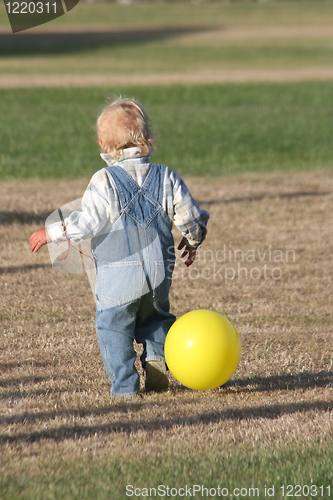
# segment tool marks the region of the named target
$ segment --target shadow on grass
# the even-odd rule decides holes
[[[329,191],[317,192],[309,192],[301,191],[299,192],[274,194],[269,195],[265,194],[243,197],[215,200],[200,200],[199,204],[211,205],[218,204],[225,204],[252,201],[260,201],[264,199],[288,199],[306,197],[333,196],[333,192]],[[51,212],[43,212],[39,213],[20,211],[0,211],[0,224],[5,225],[9,225],[15,223],[23,224],[40,223],[45,223],[46,218],[47,219]]]
[[[28,359],[24,361],[20,361],[7,363],[0,363],[0,371],[2,372],[24,366],[41,367],[41,368],[48,367],[53,364],[52,363],[51,361],[47,361],[39,362],[32,358]]]
[[[121,417],[117,422],[88,426],[84,425],[64,426],[59,428],[12,435],[0,435],[0,443],[13,443],[22,441],[33,442],[45,439],[57,441],[100,435],[119,433],[131,434],[142,431],[161,430],[168,430],[177,426],[217,423],[223,421],[237,421],[259,419],[275,419],[282,416],[301,412],[324,411],[333,411],[333,400],[331,401],[307,401],[303,402],[256,406],[245,408],[228,408],[222,411],[205,412],[166,419],[159,418],[146,420],[132,418],[131,421],[122,421]],[[98,417],[116,413],[121,414],[136,413],[150,405],[159,406],[171,406],[175,399],[159,402],[153,402],[126,400],[121,400],[110,407],[61,410],[56,412],[32,413],[27,413],[20,415],[0,416],[0,422],[7,425],[26,422],[31,423],[71,417],[81,418],[94,416]],[[297,375],[285,375],[273,377],[238,380],[227,384],[222,389],[235,387],[240,394],[243,390],[238,387],[245,386],[247,391],[249,385],[255,386],[262,384],[267,391],[289,389],[287,390],[305,389],[317,387],[325,387],[333,383],[333,372],[319,372],[317,373],[304,373]],[[181,401],[182,405],[193,404],[193,398]]]
[[[53,264],[49,263],[51,264],[35,264],[19,266],[1,267],[0,268],[0,275],[5,274],[9,274],[19,272],[24,272],[42,268],[42,269],[47,268],[51,268]]]
[[[51,212],[45,212],[39,213],[20,211],[0,211],[0,225],[9,225],[15,223],[23,224],[40,223],[45,223],[45,221]]]
[[[10,34],[0,34],[0,55],[7,56],[26,54],[53,54],[77,52],[84,50],[106,46],[113,46],[121,44],[133,44],[166,39],[183,35],[208,31],[216,29],[216,27],[199,26],[197,27],[187,27],[144,29],[113,31],[102,31],[90,32],[88,31],[66,32],[30,33]]]
[[[306,390],[321,387],[333,387],[333,372],[327,371],[323,371],[321,372],[304,372],[297,374],[286,374],[267,377],[263,378],[259,377],[231,380],[226,383],[222,388],[226,390],[233,388],[238,392],[257,392],[283,390],[287,390],[292,391],[302,389]]]
[[[123,422],[120,420],[117,422],[94,426],[88,426],[80,425],[59,427],[59,428],[12,435],[4,435],[0,436],[0,443],[31,442],[46,440],[62,441],[66,439],[76,439],[99,435],[121,433],[132,434],[143,431],[164,430],[169,430],[175,427],[203,424],[218,423],[222,421],[237,421],[259,419],[276,419],[282,416],[302,412],[324,411],[325,412],[333,410],[333,400],[328,402],[305,402],[276,405],[251,407],[252,408],[230,408],[221,412],[211,412],[182,417],[181,416],[168,419],[134,420]]]
[[[12,378],[1,380],[0,381],[0,387],[5,388],[14,386],[18,384],[34,383],[38,383],[46,381],[45,377],[37,376],[27,376],[25,377],[16,378]],[[1,396],[0,394],[0,398],[1,400]]]
[[[33,391],[32,390],[22,391],[9,392],[5,394],[0,394],[0,401],[3,400],[12,400],[17,399],[21,400],[30,397],[47,396],[51,394],[56,395],[54,394],[59,394],[68,393],[68,388],[63,388],[65,389],[50,390],[52,389],[44,389]],[[0,418],[0,424],[3,420],[3,418],[1,415]],[[25,418],[21,421],[26,420]]]
[[[213,205],[218,204],[225,204],[241,202],[245,202],[260,201],[264,199],[289,199],[307,197],[332,196],[333,192],[329,191],[317,192],[319,191],[310,192],[302,191],[297,192],[289,193],[278,193],[269,195],[264,193],[264,194],[226,199],[212,200],[207,201],[203,200],[199,201],[199,204]]]

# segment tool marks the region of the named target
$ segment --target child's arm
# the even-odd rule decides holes
[[[36,253],[37,253],[40,248],[44,245],[51,242],[47,229],[45,227],[36,231],[31,235],[30,240],[31,247],[30,251]]]
[[[35,253],[46,243],[52,242],[57,245],[63,241],[79,242],[93,237],[101,231],[111,219],[109,198],[111,199],[113,191],[103,170],[99,171],[92,178],[81,200],[76,200],[70,204],[76,205],[80,201],[81,210],[79,209],[73,210],[64,220],[56,222],[49,224],[44,231],[44,228],[32,234],[30,239],[31,247],[31,252]],[[66,210],[68,213],[68,206]]]
[[[174,214],[173,221],[182,234],[183,238],[178,246],[178,250],[185,249],[180,258],[182,258],[188,255],[185,265],[188,267],[192,265],[195,259],[197,249],[201,244],[205,238],[207,233],[207,225],[209,218],[209,213],[205,210],[201,209],[198,203],[192,196],[182,178],[176,173],[172,171],[170,178],[173,185],[173,204]]]

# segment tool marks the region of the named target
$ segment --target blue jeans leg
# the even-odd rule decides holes
[[[140,381],[138,373],[134,365],[136,358],[136,353],[133,344],[135,319],[130,322],[130,315],[125,314],[124,308],[114,308],[96,312],[96,328],[97,336],[105,368],[112,383],[111,394],[129,396],[138,394],[140,389]],[[122,320],[120,325],[118,320]]]
[[[142,297],[139,310],[138,310],[135,334],[136,341],[143,344],[144,350],[141,359],[142,365],[147,361],[157,360],[160,361],[165,361],[164,348],[166,336],[170,328],[176,319],[174,315],[169,312],[170,307],[168,299],[163,302],[158,301],[149,294]]]

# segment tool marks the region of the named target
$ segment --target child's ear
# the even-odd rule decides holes
[[[106,153],[108,152],[107,147],[104,146],[102,141],[100,140],[98,140],[98,143],[101,149],[102,153]]]

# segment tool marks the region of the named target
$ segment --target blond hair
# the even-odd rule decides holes
[[[132,98],[124,98],[120,97],[115,100],[106,106],[97,119],[97,131],[98,139],[101,143],[103,151],[110,154],[115,159],[121,159],[123,149],[131,147],[138,147],[140,151],[141,156],[146,156],[153,153],[156,149],[156,145],[154,136],[150,129],[150,120],[139,101]]]

